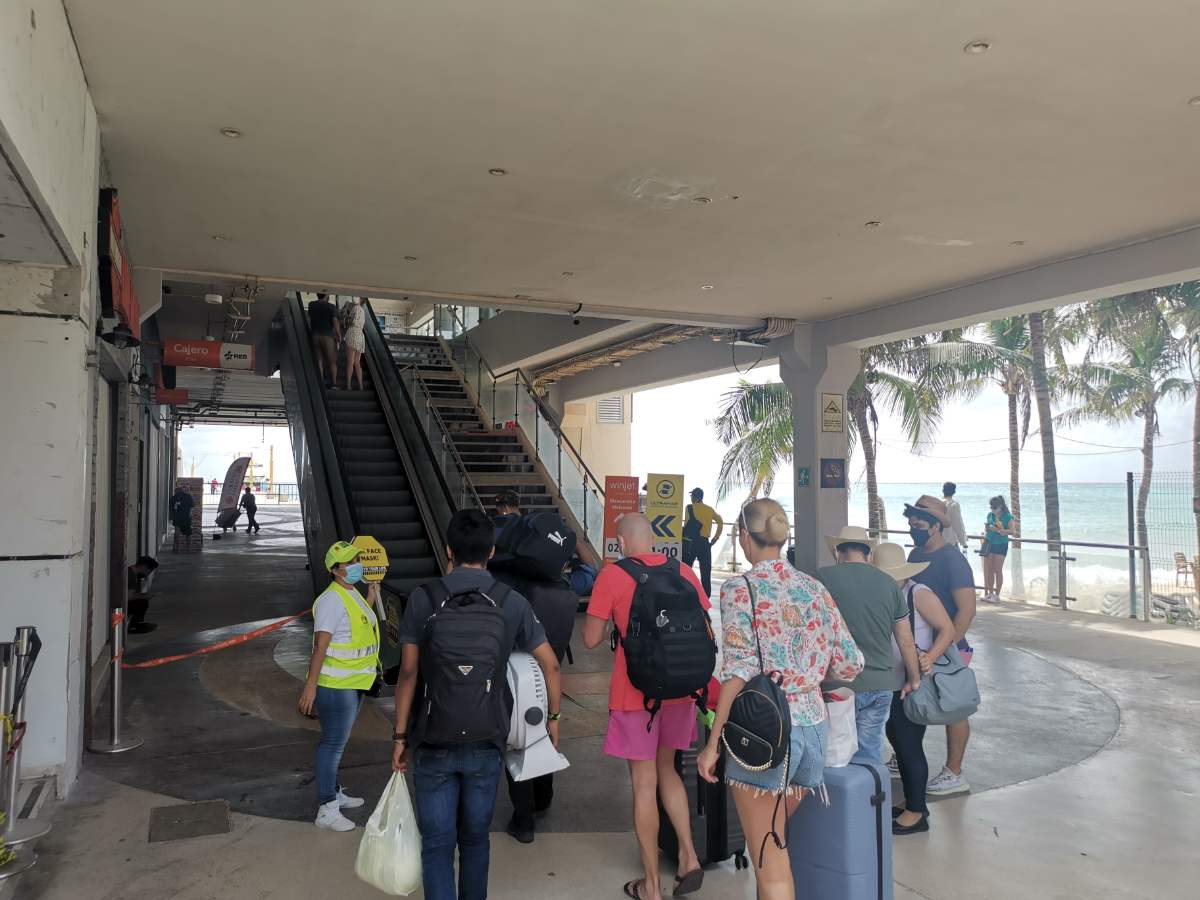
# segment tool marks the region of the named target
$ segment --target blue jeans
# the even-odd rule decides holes
[[[363,695],[357,690],[333,688],[318,685],[315,703],[315,709],[321,725],[321,737],[317,747],[315,766],[315,776],[319,805],[335,801],[339,787],[337,776],[339,764],[362,702]]]
[[[885,728],[891,709],[893,691],[869,691],[855,694],[856,725],[858,742],[858,750],[852,758],[852,762],[873,762],[882,765],[882,742]]]
[[[499,749],[492,743],[475,743],[451,748],[420,745],[413,754],[413,773],[419,830],[421,835],[424,897],[430,900],[486,900],[490,854],[489,832],[502,765]],[[454,857],[456,846],[459,854],[459,885],[455,890]]]

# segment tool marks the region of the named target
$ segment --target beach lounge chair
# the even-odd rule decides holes
[[[1193,563],[1188,561],[1184,553],[1178,551],[1174,553],[1174,557],[1176,568],[1176,586],[1194,586],[1195,572],[1195,567]]]

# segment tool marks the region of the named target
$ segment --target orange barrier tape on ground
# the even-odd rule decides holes
[[[302,612],[251,631],[187,653],[173,655],[135,663],[122,662],[122,669],[139,669],[150,668],[214,652],[236,646],[278,630],[304,616],[309,614],[310,610],[306,610]]]

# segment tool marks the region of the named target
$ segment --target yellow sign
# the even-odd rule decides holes
[[[649,474],[647,483],[646,515],[650,522],[654,535],[653,551],[677,558],[680,554],[683,520],[683,475]]]
[[[374,583],[383,581],[387,573],[389,562],[387,554],[383,546],[373,536],[355,536],[350,543],[361,551],[357,561],[363,564],[364,570],[363,580],[368,583]]]

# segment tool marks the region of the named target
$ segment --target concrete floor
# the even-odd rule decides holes
[[[1195,896],[1200,877],[1200,762],[1200,632],[1011,605],[983,609],[976,629],[978,670],[986,703],[976,718],[967,771],[976,792],[936,803],[930,834],[897,839],[894,862],[898,898],[1146,898]],[[147,739],[146,747],[118,758],[89,757],[84,777],[57,811],[55,832],[40,842],[41,865],[19,885],[21,898],[267,898],[379,896],[352,877],[356,835],[330,835],[298,820],[311,817],[311,761],[315,726],[293,711],[299,683],[292,672],[308,640],[305,625],[209,657],[131,674],[129,728]],[[560,777],[555,807],[532,848],[494,835],[492,897],[620,897],[620,884],[637,870],[636,848],[629,830],[628,788],[623,766],[599,753],[608,651],[580,654],[569,676],[563,747],[573,766]],[[262,534],[211,543],[200,557],[165,554],[151,616],[161,627],[130,646],[131,659],[203,644],[307,605],[310,591],[294,508],[264,509]],[[148,813],[159,805],[223,798],[235,809],[230,834],[148,845]],[[365,711],[347,752],[346,783],[374,798],[386,779],[390,708]],[[702,897],[753,898],[752,877],[727,866],[710,873]],[[941,735],[930,735],[931,764],[941,765]],[[502,790],[494,828],[502,828],[508,805]]]

